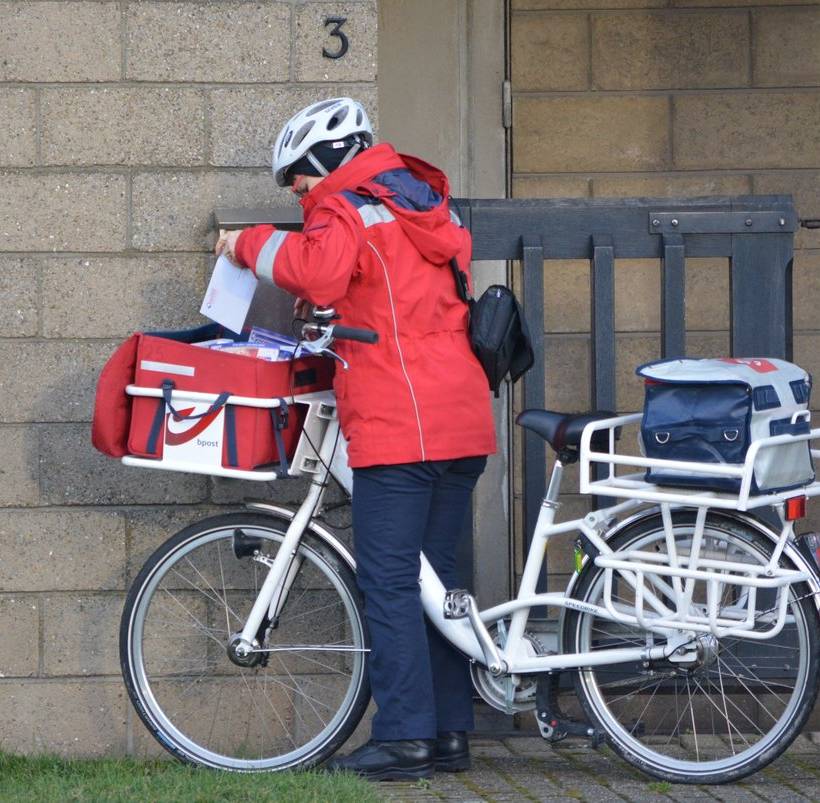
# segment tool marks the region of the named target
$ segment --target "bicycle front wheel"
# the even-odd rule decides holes
[[[154,552],[138,575],[126,599],[120,631],[121,666],[128,693],[142,721],[161,745],[183,761],[233,771],[268,771],[315,765],[329,756],[352,734],[370,700],[366,671],[367,636],[361,601],[351,569],[329,545],[305,533],[291,563],[290,587],[274,621],[264,621],[257,638],[262,651],[247,657],[233,655],[229,643],[242,628],[269,569],[249,551],[239,559],[233,550],[236,533],[268,557],[274,557],[284,537],[288,520],[252,513],[236,513],[214,517],[185,528]]]
[[[641,770],[667,781],[690,783],[721,783],[736,780],[761,769],[783,752],[800,731],[810,713],[818,692],[818,616],[810,590],[803,583],[790,586],[786,623],[779,635],[765,641],[737,635],[717,639],[709,633],[696,633],[685,647],[686,659],[678,662],[667,660],[579,668],[576,677],[576,691],[591,721],[606,733],[612,749]],[[759,566],[770,560],[774,544],[758,530],[735,516],[708,514],[700,552],[702,558]],[[578,652],[665,645],[665,637],[635,626],[616,623],[592,613],[568,611],[563,632],[565,651]],[[609,543],[614,550],[637,550],[667,554],[668,545],[660,515],[648,515],[629,526]],[[573,596],[584,602],[603,605],[605,572],[590,562],[583,569]],[[688,555],[692,545],[695,515],[684,511],[673,514],[674,545],[679,557]],[[738,618],[748,600],[748,588],[724,584],[717,615]],[[775,591],[764,590],[757,593],[755,631],[769,630],[774,620]],[[626,613],[634,609],[635,596],[631,585],[617,576],[613,579],[612,602]],[[674,607],[668,582],[647,574],[647,582],[663,602]],[[703,581],[696,581],[691,602],[705,614],[706,594]],[[793,569],[787,557],[781,557],[780,566]]]

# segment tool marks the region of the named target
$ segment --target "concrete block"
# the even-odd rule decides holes
[[[329,97],[351,95],[363,104],[373,125],[377,125],[377,96],[375,84],[358,86],[324,85],[307,88],[282,87],[217,89],[208,93],[208,102],[211,138],[211,163],[220,166],[257,166],[271,168],[271,150],[280,129],[291,116],[309,104]]]
[[[65,172],[45,175],[31,174],[0,173],[0,180],[4,190],[0,198],[0,234],[3,251],[117,251],[126,247],[126,176],[114,173],[88,174]]]
[[[674,7],[713,7],[736,6],[738,0],[670,0],[670,5]],[[816,0],[744,0],[744,5],[749,6],[814,5]]]
[[[0,512],[0,551],[5,558],[0,564],[0,588],[7,592],[73,590],[124,589],[125,548],[125,530],[122,515],[103,511],[42,510]]]
[[[673,11],[592,14],[592,80],[594,88],[611,90],[747,86],[748,82],[749,20],[746,10],[724,10],[716,12]]]
[[[723,332],[715,332],[693,333],[687,337],[687,356],[696,357],[718,357],[725,356],[730,354],[730,342],[729,331]]]
[[[605,4],[598,0],[512,0],[512,9],[516,11],[539,10],[573,10],[598,9],[605,5],[606,8],[619,9],[623,8],[628,9],[650,7],[664,7],[668,4],[667,0],[606,0]]]
[[[512,85],[515,91],[528,91],[583,90],[589,87],[589,26],[585,16],[574,14],[534,13],[530,14],[513,14],[511,21],[511,37],[515,44],[511,53]]]
[[[0,462],[0,506],[26,506],[37,505],[40,499],[39,481],[38,440],[36,429],[32,427],[10,426],[0,426],[0,454],[3,458]]]
[[[39,651],[38,641],[39,603],[38,599],[32,595],[12,596],[3,594],[0,598],[0,619],[3,623],[3,638],[0,642],[0,678],[23,677],[36,675],[38,671]]]
[[[87,337],[91,338],[124,337],[135,331],[153,331],[182,328],[202,324],[202,319],[198,312],[199,300],[204,297],[210,262],[209,257],[192,255],[158,255],[142,257],[74,257],[44,258],[38,261],[42,276],[42,315],[44,336],[51,338]]]
[[[365,2],[330,3],[310,2],[297,5],[294,10],[293,44],[294,48],[294,77],[296,81],[374,81],[376,77],[378,25],[376,3],[369,0]],[[340,59],[327,58],[322,54],[324,49],[333,54],[340,52],[341,42],[339,37],[330,35],[336,26],[324,23],[329,16],[347,18],[339,30],[348,38],[348,50]]]
[[[28,337],[36,335],[39,327],[39,272],[35,263],[30,260],[13,257],[0,256],[0,296],[3,300],[0,310],[0,329],[6,337]]]
[[[792,194],[800,218],[820,218],[820,171],[801,170],[801,171],[753,174],[753,190],[755,194]],[[801,229],[796,232],[795,244],[797,248],[820,248],[820,229]]]
[[[0,686],[0,708],[3,712],[5,733],[14,734],[14,738],[4,740],[4,750],[21,755],[48,754],[70,757],[83,757],[124,754],[126,747],[126,713],[129,702],[121,680],[28,680],[5,683]]]
[[[184,528],[221,511],[210,507],[173,505],[169,507],[155,508],[136,508],[125,511],[127,539],[127,556],[126,579],[129,585],[152,553],[162,544]]]
[[[794,362],[806,370],[813,376],[817,375],[817,371],[820,371],[820,334],[810,332],[806,333],[797,332],[794,337]],[[813,399],[813,407],[817,406],[817,400]]]
[[[595,97],[524,97],[515,100],[513,131],[516,172],[651,170],[665,168],[669,159],[669,100],[662,97],[637,97],[617,96]]]
[[[643,407],[644,389],[643,380],[635,375],[635,370],[638,365],[660,358],[660,335],[624,334],[616,337],[616,370],[615,374],[616,394],[616,406],[619,411],[634,411],[639,410]]]
[[[682,95],[674,99],[674,162],[677,167],[706,169],[719,168],[779,168],[816,166],[820,150],[820,93],[766,92],[736,94]]]
[[[590,266],[588,260],[545,260],[544,265],[544,329],[548,332],[590,332]]]
[[[62,593],[49,595],[43,598],[44,614],[43,648],[44,670],[46,676],[119,675],[119,646],[117,637],[125,594],[88,594]]]
[[[730,267],[727,259],[687,258],[685,278],[686,286],[686,307],[685,314],[686,326],[689,331],[728,331],[730,324]]]
[[[817,312],[820,307],[820,251],[796,251],[795,256],[793,274],[793,300],[794,326],[798,331],[802,329],[818,329],[818,316]]]
[[[518,175],[513,177],[513,189],[512,196],[518,198],[588,197],[590,193],[590,181],[587,177],[575,176],[528,176]]]
[[[5,167],[30,166],[36,163],[36,125],[35,92],[25,89],[1,89],[0,94],[0,119],[4,120],[0,133],[0,166]]]
[[[44,503],[53,505],[136,504],[183,504],[203,501],[206,495],[206,479],[200,476],[124,466],[120,463],[95,451],[91,444],[88,425],[69,424],[42,426],[40,433],[41,495]]]
[[[3,4],[3,24],[0,30],[0,81],[52,82],[77,81],[105,81],[120,80],[121,74],[120,4],[116,2],[12,2]]]
[[[589,409],[590,400],[589,389],[590,344],[588,335],[552,335],[545,338],[546,392],[546,408],[554,410],[580,410]]]
[[[42,156],[44,164],[65,165],[184,165],[203,164],[205,156],[205,132],[204,95],[201,91],[168,87],[158,88],[94,88],[47,89],[42,92]]]
[[[754,84],[760,86],[817,86],[820,82],[820,7],[808,8],[761,9],[753,12],[754,29],[755,33],[753,44]]]
[[[741,174],[696,174],[680,173],[678,174],[643,175],[601,175],[592,178],[592,194],[596,197],[684,197],[718,195],[737,195],[748,194],[751,189],[751,180],[749,176]]]
[[[266,499],[275,503],[287,505],[300,504],[307,492],[309,482],[306,478],[277,482],[271,485],[254,481],[245,481],[215,477],[210,479],[211,487],[211,500],[217,504],[240,504],[247,498]]]
[[[615,260],[615,330],[621,332],[660,331],[660,261],[652,259]]]
[[[100,370],[116,344],[90,341],[23,341],[11,339],[0,341],[0,422],[25,422],[90,421],[97,378]]]
[[[288,80],[290,52],[290,11],[288,3],[261,0],[253,3],[217,2],[142,2],[129,4],[127,14],[126,77],[133,80],[215,82],[279,82]]]
[[[215,240],[212,214],[214,207],[279,206],[295,204],[295,197],[289,191],[278,188],[271,173],[267,170],[258,172],[171,173],[167,172],[137,174],[133,181],[133,247],[140,250],[211,250]]]

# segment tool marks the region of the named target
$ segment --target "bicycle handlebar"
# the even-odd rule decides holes
[[[370,344],[374,344],[378,342],[378,333],[370,330],[355,328],[334,324],[332,328],[332,335],[335,339],[356,341]]]

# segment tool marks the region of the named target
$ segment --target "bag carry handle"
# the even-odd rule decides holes
[[[220,393],[208,409],[204,413],[186,415],[181,413],[172,406],[172,392],[175,386],[173,380],[169,379],[164,379],[161,386],[164,403],[171,412],[176,420],[193,420],[203,418],[224,407],[231,393],[226,390]]]

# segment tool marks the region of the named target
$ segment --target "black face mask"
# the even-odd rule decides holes
[[[367,147],[360,137],[354,135],[343,140],[322,142],[318,143],[311,148],[310,152],[317,161],[330,173],[339,167],[352,147],[358,142],[363,150]],[[310,161],[306,154],[292,165],[286,173],[286,181],[288,185],[292,184],[294,176],[298,175],[311,176],[323,176],[322,172]]]

